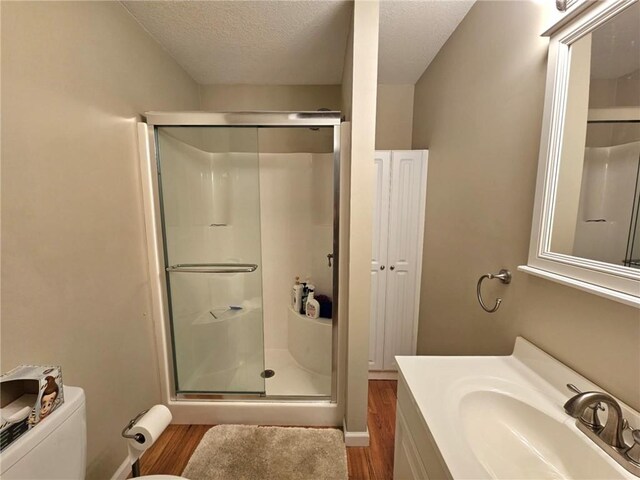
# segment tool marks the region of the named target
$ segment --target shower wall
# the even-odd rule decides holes
[[[619,145],[600,147],[586,147],[580,199],[573,254],[578,256],[615,264],[622,265],[625,257],[634,201],[636,197],[636,178],[640,156],[640,141]]]
[[[265,341],[265,349],[286,349],[288,337],[287,324],[287,310],[291,302],[291,292],[295,277],[299,275],[301,282],[308,278],[316,287],[316,294],[323,294],[332,297],[332,269],[328,265],[327,255],[333,251],[333,153],[260,153],[260,196],[261,212]]]

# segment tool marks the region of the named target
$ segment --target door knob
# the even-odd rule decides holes
[[[384,270],[385,269],[385,265],[381,265],[380,268],[380,270]]]
[[[395,270],[395,266],[391,265],[393,266],[390,266],[390,270]]]

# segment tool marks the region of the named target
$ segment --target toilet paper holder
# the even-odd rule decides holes
[[[145,439],[143,434],[138,433],[134,435],[128,433],[131,428],[150,410],[146,409],[139,413],[132,419],[129,422],[121,432],[122,437],[129,439],[133,439],[139,443],[143,444]]]
[[[144,443],[145,439],[141,433],[133,434],[128,433],[131,428],[150,410],[146,409],[137,414],[134,418],[130,420],[121,433],[122,437],[129,439],[132,439],[141,444]],[[132,477],[136,478],[140,476],[140,469],[139,458],[132,463]]]

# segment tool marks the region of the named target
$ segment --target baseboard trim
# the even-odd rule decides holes
[[[398,371],[370,371],[368,376],[369,380],[398,380]]]
[[[130,460],[128,455],[122,463],[115,472],[111,478],[111,480],[126,480],[132,470]]]
[[[370,438],[369,434],[368,429],[364,431],[348,431],[346,427],[346,423],[343,418],[343,432],[345,445],[348,447],[365,447],[369,446],[370,442]]]

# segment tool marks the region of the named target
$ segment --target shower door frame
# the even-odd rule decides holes
[[[231,401],[248,400],[325,402],[338,403],[338,365],[340,338],[338,323],[339,299],[339,281],[340,169],[341,111],[258,111],[236,112],[161,112],[151,111],[143,114],[147,132],[139,130],[143,183],[145,197],[152,200],[151,210],[154,218],[147,219],[147,241],[151,250],[149,254],[151,276],[156,269],[158,284],[152,285],[153,301],[161,310],[155,312],[156,321],[161,323],[162,331],[158,337],[158,343],[166,350],[159,356],[166,369],[170,400],[188,401],[211,400]],[[331,127],[333,131],[333,276],[332,327],[331,396],[319,396],[298,395],[276,396],[258,393],[202,393],[194,394],[177,392],[173,326],[169,298],[169,275],[166,262],[166,239],[162,206],[162,197],[159,179],[158,131],[159,127],[226,127],[249,128],[294,128]],[[145,169],[145,156],[148,164]]]

